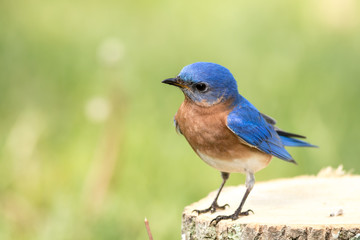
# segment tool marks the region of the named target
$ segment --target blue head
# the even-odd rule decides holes
[[[228,69],[218,64],[206,62],[197,62],[184,67],[176,78],[170,78],[163,81],[163,83],[178,86],[184,92],[185,96],[197,104],[203,106],[209,106],[232,99],[235,100],[239,98],[236,81]]]

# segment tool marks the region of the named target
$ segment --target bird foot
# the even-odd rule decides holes
[[[251,211],[254,215],[254,212],[250,209],[248,210],[243,212],[237,213],[235,210],[235,213],[231,215],[220,215],[213,219],[210,223],[211,226],[214,222],[214,226],[216,226],[220,221],[230,219],[234,220],[238,219],[239,216],[248,216]]]
[[[201,210],[193,210],[193,212],[195,212],[199,215],[203,213],[211,212],[212,213],[216,212],[218,209],[223,210],[227,207],[229,207],[229,204],[224,204],[226,205],[220,206],[216,203],[218,202],[216,202],[212,204],[209,208]]]

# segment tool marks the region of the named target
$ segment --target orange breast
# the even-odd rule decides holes
[[[231,102],[222,103],[209,107],[199,106],[185,98],[176,115],[175,119],[181,131],[193,149],[205,162],[221,171],[232,172],[258,171],[267,165],[270,161],[271,155],[266,154],[253,147],[243,144],[240,138],[233,133],[226,125],[227,114],[232,110]]]

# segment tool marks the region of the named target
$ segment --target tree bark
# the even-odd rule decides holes
[[[218,215],[228,215],[233,213],[238,206],[245,191],[245,186],[231,187],[224,188],[219,199],[219,206],[227,203],[231,206],[225,210],[220,210],[215,213],[206,213],[198,216],[193,209],[204,209],[210,206],[217,191],[212,192],[205,198],[186,207],[183,213],[182,224],[182,240],[216,239],[220,240],[255,239],[259,240],[272,239],[280,240],[284,239],[317,239],[343,239],[360,240],[360,176],[343,175],[339,176],[319,174],[322,176],[304,176],[291,179],[284,179],[260,183],[256,183],[245,205],[243,211],[251,209],[256,213],[241,217],[235,221],[227,220],[219,222],[217,226],[210,225],[210,221]]]

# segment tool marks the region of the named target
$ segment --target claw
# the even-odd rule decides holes
[[[230,207],[230,205],[229,204],[226,204],[222,206],[225,210],[226,207]]]
[[[216,202],[212,204],[209,208],[201,210],[198,210],[196,209],[191,212],[196,212],[198,215],[204,213],[210,212],[213,213],[217,211],[215,210],[221,209],[219,210],[223,210],[227,207],[229,207],[229,204],[226,204],[222,206],[219,206]]]
[[[254,215],[254,213],[250,208],[249,210],[242,212],[239,213],[235,212],[234,214],[230,215],[220,215],[213,219],[210,223],[211,226],[214,222],[215,223],[214,226],[216,226],[220,221],[230,219],[234,220],[238,219],[239,216],[248,216],[251,211]]]
[[[246,210],[248,211],[242,212],[238,215],[243,216],[248,216],[250,212],[253,214],[254,214],[254,211],[250,209]]]

